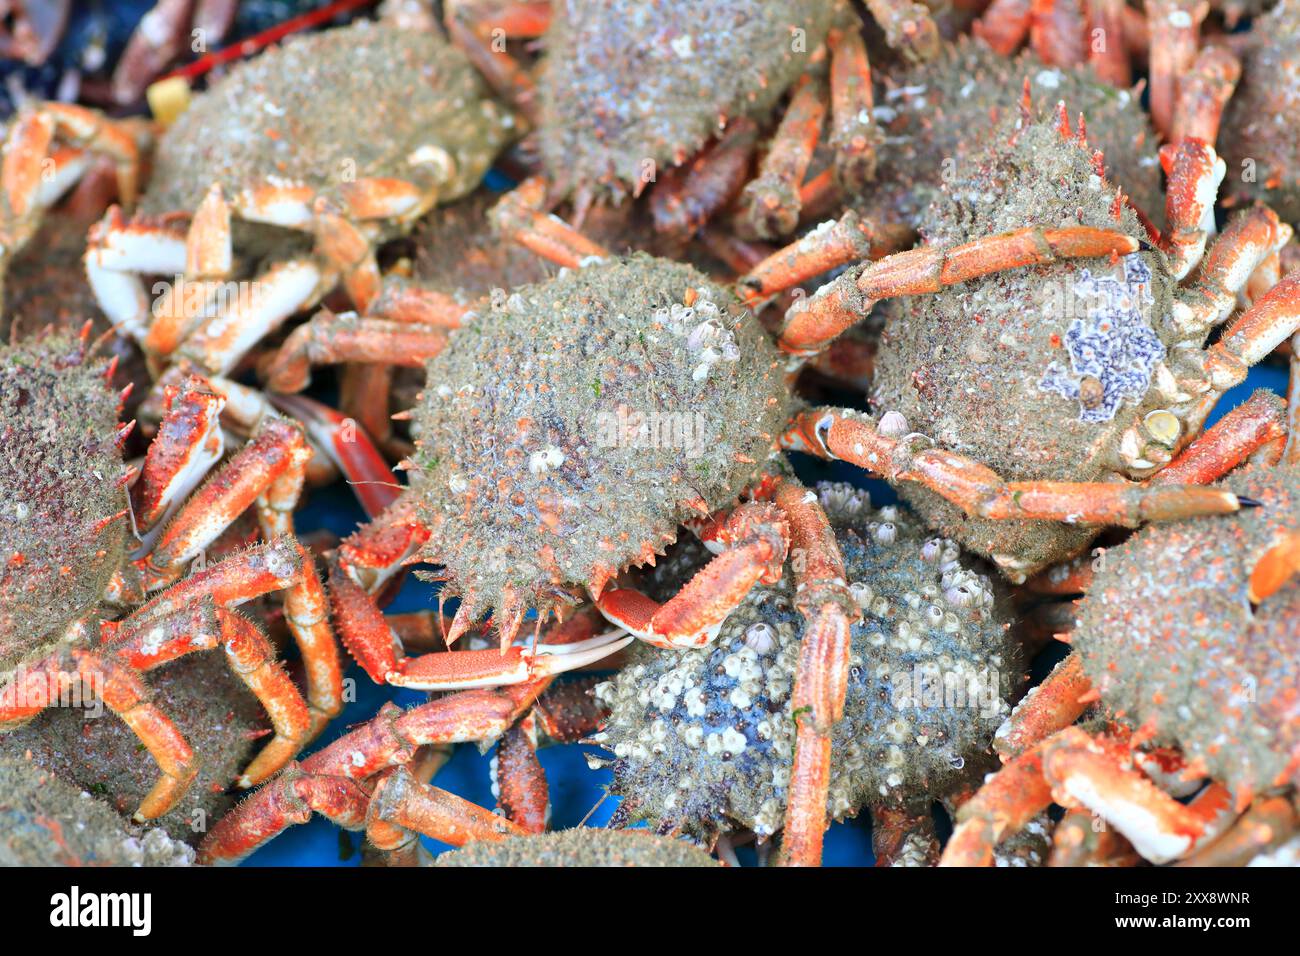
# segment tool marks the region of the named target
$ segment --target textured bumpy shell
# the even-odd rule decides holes
[[[252,735],[266,727],[267,721],[256,700],[233,673],[223,652],[193,655],[150,672],[147,677],[152,702],[173,720],[199,759],[198,775],[173,810],[152,823],[174,839],[196,845],[213,823],[236,802],[230,787],[260,744]],[[158,779],[158,764],[141,746],[138,738],[120,719],[105,710],[94,716],[73,708],[50,708],[28,724],[0,736],[0,755],[29,756],[34,764],[99,797],[127,818]]]
[[[920,432],[940,446],[984,462],[1008,480],[1104,480],[1118,468],[1117,439],[1136,418],[1156,407],[1149,388],[1155,365],[1171,345],[1162,319],[1168,314],[1173,282],[1159,252],[1134,253],[1113,265],[1104,259],[1076,260],[1012,270],[953,286],[937,294],[889,301],[871,402],[878,412],[900,411],[912,431]],[[1003,126],[990,150],[957,167],[959,179],[947,185],[926,219],[926,241],[947,245],[1031,225],[1053,228],[1076,225],[1119,230],[1142,239],[1145,235],[1130,209],[1114,215],[1115,189],[1094,174],[1089,151],[1061,138],[1046,119],[1028,126],[1014,145],[1008,143],[1009,126]],[[974,519],[918,484],[903,484],[899,491],[939,531],[998,563],[1013,580],[1081,550],[1094,537],[1095,529],[1052,522],[1015,522]],[[1104,393],[1090,391],[1081,371],[1089,360],[1101,366],[1090,380],[1104,385]],[[1090,315],[1090,305],[1101,301],[1113,312],[1103,326]],[[1148,297],[1137,289],[1145,274]]]
[[[161,866],[190,865],[195,857],[192,848],[171,839],[161,828],[141,829],[129,826],[108,806],[33,764],[21,759],[4,759],[0,761],[0,866]]]
[[[853,591],[864,611],[864,620],[852,629],[852,661],[844,719],[835,728],[828,809],[837,820],[872,804],[900,805],[939,797],[972,780],[972,770],[985,763],[995,729],[1009,711],[1007,701],[1019,676],[1019,662],[1000,585],[951,542],[933,537],[910,515],[894,506],[872,511],[866,491],[829,483],[817,489],[834,525]],[[704,649],[678,652],[642,647],[615,678],[597,688],[597,695],[612,711],[606,728],[596,739],[615,754],[613,792],[620,795],[629,820],[644,819],[663,832],[680,830],[707,841],[720,832],[745,828],[769,836],[782,825],[795,733],[790,700],[803,628],[788,570],[780,585],[756,588],[728,618],[715,642]],[[681,582],[688,570],[670,565],[667,576]]]
[[[539,138],[542,158],[554,179],[571,190],[600,187],[617,196],[643,181],[643,176],[674,162],[675,154],[691,157],[715,134],[724,118],[763,114],[773,106],[808,65],[808,57],[825,38],[835,4],[813,0],[711,0],[707,3],[658,0],[584,0],[556,5],[556,16],[547,38],[548,53],[539,86],[542,119]]]
[[[712,510],[732,501],[768,455],[789,411],[782,361],[755,320],[736,306],[730,294],[687,266],[639,255],[560,273],[555,279],[498,297],[429,364],[425,398],[415,417],[421,438],[415,483],[421,517],[435,532],[427,558],[444,564],[456,590],[490,603],[509,585],[544,609],[550,586],[591,583],[604,573],[644,559],[673,540],[680,521],[697,513],[686,502],[701,500]]]
[[[1242,57],[1242,77],[1226,108],[1219,143],[1228,169],[1222,189],[1226,195],[1265,200],[1287,222],[1300,226],[1300,139],[1295,130],[1300,111],[1300,0],[1285,0],[1270,14],[1255,21]],[[1253,182],[1245,180],[1244,173],[1253,166]]]
[[[443,150],[452,160],[451,178],[438,188],[442,202],[465,194],[477,185],[500,149],[511,138],[514,121],[510,114],[488,96],[486,86],[463,54],[436,35],[361,21],[349,26],[298,37],[247,62],[198,98],[160,140],[151,181],[140,208],[149,214],[194,210],[213,183],[221,183],[228,197],[240,189],[285,181],[305,183],[328,195],[350,181],[370,177],[394,177],[418,182],[428,179],[430,167],[407,162],[420,149],[432,146]]]
[[[1263,507],[1220,518],[1206,518],[1147,528],[1105,554],[1103,564],[1081,607],[1072,643],[1110,711],[1123,711],[1134,727],[1154,722],[1161,741],[1179,745],[1189,757],[1203,759],[1212,776],[1233,788],[1266,789],[1300,751],[1300,579],[1294,578],[1252,610],[1246,586],[1256,562],[1284,533],[1300,531],[1300,469],[1252,469],[1225,482],[1233,492],[1263,501]]]
[[[124,468],[115,441],[117,398],[104,382],[102,362],[86,362],[82,345],[75,339],[55,336],[42,343],[0,347],[0,428],[4,449],[0,459],[0,682],[18,665],[48,651],[63,635],[69,624],[92,611],[123,557],[126,529],[124,521],[113,521],[95,534],[95,525],[126,507],[126,493],[118,482]]]
[[[1158,223],[1164,218],[1156,137],[1136,95],[1099,83],[1084,70],[1050,67],[1028,51],[1012,59],[996,54],[984,42],[963,37],[953,44],[945,45],[939,57],[887,78],[886,89],[878,95],[874,114],[884,134],[875,181],[851,201],[865,216],[893,218],[915,225],[931,201],[936,198],[947,160],[954,170],[985,142],[971,130],[989,130],[1019,112],[1024,79],[1029,78],[1034,108],[1047,111],[1063,100],[1074,115],[1084,114],[1091,141],[1106,154],[1108,179],[1122,186],[1139,207]]]
[[[498,842],[475,842],[459,850],[442,854],[436,858],[435,866],[472,867],[707,867],[719,865],[708,854],[685,842],[640,832],[587,828],[580,828],[532,836],[514,837]]]

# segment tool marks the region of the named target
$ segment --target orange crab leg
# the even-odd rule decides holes
[[[132,508],[138,532],[145,532],[162,522],[193,490],[197,484],[222,457],[224,444],[219,424],[220,413],[226,405],[224,397],[212,390],[203,379],[191,375],[181,387],[164,385],[165,415],[147,452],[137,480],[131,489]]]
[[[1233,324],[1214,345],[1207,349],[1205,368],[1217,394],[1243,381],[1250,366],[1259,362],[1300,329],[1300,271],[1295,271],[1284,278]]]
[[[1216,142],[1224,108],[1235,89],[1241,74],[1241,64],[1237,57],[1225,46],[1213,45],[1200,51],[1188,74],[1180,80],[1170,139],[1174,144],[1191,137],[1207,143]]]
[[[748,270],[736,283],[737,291],[746,305],[753,308],[766,299],[823,273],[847,264],[870,258],[876,238],[876,230],[873,223],[864,220],[851,209],[838,219],[819,226],[795,242],[771,254]]]
[[[760,167],[759,176],[747,185],[738,201],[737,230],[746,238],[774,239],[790,233],[799,223],[799,192],[818,141],[827,109],[827,92],[823,81],[811,74],[805,74],[797,83],[790,103],[780,123],[771,146]]]
[[[1097,828],[1093,814],[1085,808],[1074,808],[1067,811],[1053,833],[1053,844],[1047,865],[1055,867],[1115,866],[1134,866],[1140,861],[1137,853],[1123,836],[1108,827]]]
[[[1156,130],[1168,138],[1171,132],[1178,82],[1189,71],[1199,46],[1200,25],[1208,13],[1209,5],[1205,0],[1146,0],[1149,35],[1150,110]]]
[[[690,236],[705,225],[717,212],[729,204],[744,185],[750,173],[750,161],[758,135],[757,125],[745,116],[730,122],[720,138],[688,163],[666,169],[650,195],[651,214],[656,231],[673,236]]]
[[[1004,762],[1016,758],[1053,734],[1072,724],[1086,711],[1092,700],[1092,684],[1084,673],[1079,655],[1072,652],[1054,668],[1047,678],[1017,705],[1008,719],[997,731],[994,738],[994,747]]]
[[[1213,842],[1178,863],[1179,866],[1222,867],[1247,865],[1254,857],[1281,843],[1300,828],[1296,808],[1287,796],[1276,796],[1260,799],[1221,836]]]
[[[797,481],[786,478],[775,488],[775,501],[790,521],[792,548],[803,559],[795,564],[796,604],[805,622],[792,700],[797,730],[782,840],[781,859],[785,865],[820,866],[828,800],[832,727],[843,715],[850,660],[850,627],[862,614],[847,588],[847,578],[836,538],[825,513],[812,494]]]
[[[866,0],[866,5],[873,18],[886,34],[886,40],[890,47],[898,51],[907,59],[914,62],[930,60],[939,53],[940,38],[938,29],[927,6],[908,0]]]
[[[479,840],[493,841],[530,833],[528,829],[445,790],[420,782],[403,767],[385,776],[377,786],[369,808],[368,820],[381,822],[389,826],[417,832],[457,847]]]
[[[465,53],[497,94],[504,97],[533,122],[537,120],[534,84],[530,73],[513,59],[496,38],[535,38],[543,36],[551,23],[551,4],[547,2],[527,2],[523,0],[501,0],[492,4],[455,2],[447,3],[444,9],[444,20],[449,36]]]
[[[1258,457],[1262,450],[1265,460],[1277,461],[1287,434],[1286,408],[1284,400],[1274,392],[1260,388],[1250,398],[1230,411],[1211,428],[1201,434],[1167,465],[1150,479],[1150,484],[1206,484],[1216,481],[1250,458]]]
[[[1006,835],[1017,832],[1052,803],[1052,790],[1043,776],[1041,751],[1036,747],[1015,758],[987,780],[974,796],[962,805],[956,815],[956,826],[940,860],[939,867],[991,866],[993,862],[993,850]]]
[[[1118,232],[1082,227],[1047,229],[1032,227],[982,238],[952,247],[927,246],[891,255],[859,270],[850,270],[799,303],[789,312],[777,344],[785,351],[802,356],[814,354],[867,314],[873,304],[883,298],[934,293],[947,286],[1010,269],[1068,258],[1082,258],[1129,254],[1141,248],[1139,240]]]
[[[441,328],[362,316],[352,313],[338,314],[322,309],[310,321],[295,328],[280,348],[268,373],[268,387],[277,392],[295,392],[303,390],[311,383],[311,366],[349,362],[378,363],[417,368],[444,349],[448,340],[447,333]]]
[[[1105,82],[1120,89],[1128,89],[1132,84],[1132,72],[1128,49],[1124,41],[1124,12],[1126,8],[1124,0],[1087,0],[1089,46],[1088,51],[1089,62],[1097,76]]]
[[[521,245],[547,260],[568,268],[578,268],[589,258],[608,258],[611,254],[608,250],[589,239],[554,215],[545,214],[539,210],[545,195],[545,182],[535,177],[522,183],[505,196],[488,212],[494,226],[504,237]]]
[[[757,582],[773,583],[779,580],[789,541],[788,525],[779,508],[771,504],[752,502],[736,507],[716,533],[714,545],[725,548],[687,582],[670,601],[662,605],[631,588],[607,589],[596,597],[597,606],[606,618],[647,643],[664,648],[702,647],[711,642],[727,617]]]
[[[881,134],[876,126],[873,114],[873,93],[870,64],[865,43],[858,29],[834,30],[828,38],[831,56],[830,80],[831,88],[831,119],[829,140],[835,149],[834,174],[838,184],[847,189],[862,189],[874,177],[876,165],[875,149]],[[802,187],[806,183],[802,180],[795,186]],[[804,199],[801,187],[798,199]]]
[[[1045,62],[1054,66],[1067,67],[1082,66],[1087,60],[1084,45],[1086,26],[1086,17],[1081,0],[1033,0],[1032,5],[1033,16],[1030,28],[1030,43],[1035,53]]]
[[[1028,36],[1033,18],[1033,0],[994,0],[972,26],[972,33],[983,40],[996,52],[1004,56],[1009,56],[1016,52]]]

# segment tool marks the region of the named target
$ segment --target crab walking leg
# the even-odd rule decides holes
[[[1056,565],[1043,571],[1026,581],[1024,587],[1028,593],[1046,596],[1071,596],[1085,593],[1091,585],[1096,571],[1096,556],[1101,549],[1090,554],[1082,555]]]
[[[505,49],[499,40],[507,38],[534,39],[543,36],[549,27],[551,16],[551,3],[537,0],[496,0],[486,3],[481,0],[454,0],[444,5],[444,21],[449,37],[465,53],[493,90],[512,104],[535,125],[538,119],[535,88],[531,75]]]
[[[1178,83],[1189,72],[1199,46],[1200,25],[1208,14],[1209,6],[1207,0],[1145,0],[1149,31],[1150,108],[1153,122],[1158,132],[1169,139],[1171,133]]]
[[[268,385],[273,391],[289,393],[303,390],[311,383],[311,366],[350,362],[381,363],[417,368],[442,351],[449,339],[446,331],[434,327],[368,317],[350,313],[336,314],[324,309],[308,322],[296,328],[280,348],[268,373]]]
[[[923,436],[907,435],[906,423],[886,415],[879,425],[867,415],[849,410],[816,409],[800,414],[780,440],[782,448],[806,452],[825,459],[847,461],[891,481],[914,480],[940,494],[972,516],[993,519],[1032,519],[1134,527],[1143,522],[1236,512],[1244,503],[1225,490],[1195,486],[1145,486],[1119,480],[1107,482],[1004,481],[980,462],[935,447],[913,452],[910,446]]]
[[[1123,836],[1111,829],[1096,826],[1096,817],[1086,808],[1074,808],[1066,812],[1053,833],[1052,849],[1046,865],[1054,867],[1136,866],[1140,860],[1137,853]]]
[[[403,767],[398,767],[378,784],[369,807],[367,832],[379,849],[391,849],[394,829],[413,831],[454,846],[462,846],[472,841],[493,841],[531,833],[528,829],[445,790],[420,782]],[[385,827],[382,831],[371,826],[375,822],[383,823]]]
[[[1030,28],[1030,44],[1036,54],[1046,63],[1060,67],[1074,67],[1084,65],[1087,61],[1084,43],[1086,28],[1086,16],[1082,0],[1032,0],[1033,17]]]
[[[1085,0],[1088,16],[1088,60],[1094,71],[1101,80],[1119,89],[1129,89],[1132,85],[1132,65],[1124,40],[1124,11],[1126,7],[1125,0]]]
[[[138,559],[148,590],[153,590],[180,577],[187,565],[197,557],[246,509],[288,470],[301,468],[312,455],[301,427],[286,419],[264,418],[250,441],[188,501],[167,526],[150,553]]]
[[[128,726],[153,757],[160,769],[160,777],[139,805],[134,815],[137,822],[157,818],[170,810],[187,790],[197,773],[198,767],[191,749],[179,730],[167,716],[149,701],[150,692],[142,679],[131,668],[108,655],[82,650],[68,651],[69,659],[54,655],[20,671],[0,693],[0,728],[7,729],[24,722],[46,708],[62,689],[78,685],[90,691]]]
[[[1181,79],[1178,90],[1170,139],[1174,144],[1190,138],[1209,143],[1216,142],[1224,108],[1234,91],[1241,74],[1241,62],[1226,46],[1213,45],[1201,50],[1187,75]]]
[[[311,440],[338,469],[352,487],[368,517],[375,518],[397,499],[402,487],[395,481],[391,469],[371,439],[368,430],[355,420],[348,418],[331,408],[304,396],[273,396],[275,406],[304,425]]]
[[[1043,776],[1041,751],[1036,747],[1016,757],[986,781],[973,797],[962,805],[956,815],[956,825],[938,866],[953,867],[991,866],[993,862],[993,850],[1005,836],[1017,832],[1052,803],[1052,790]]]
[[[314,809],[348,830],[362,829],[370,796],[363,783],[384,770],[411,762],[425,745],[496,739],[535,704],[540,686],[536,682],[489,690],[472,690],[444,697],[405,711],[387,702],[375,717],[274,778],[218,821],[200,846],[200,862],[237,862],[291,825],[306,822]]]
[[[1072,653],[1058,663],[1042,683],[1029,691],[995,733],[993,746],[1004,762],[1015,759],[1055,733],[1073,724],[1095,700],[1092,685],[1084,673],[1079,655]]]
[[[545,195],[545,182],[538,176],[525,181],[501,199],[488,213],[495,229],[505,238],[516,242],[545,259],[565,267],[578,268],[587,260],[593,258],[602,259],[610,257],[610,251],[586,237],[555,215],[543,213],[541,208]]]
[[[934,822],[928,806],[920,807],[909,806],[897,807],[882,805],[871,810],[872,844],[877,867],[912,866],[935,866],[940,855],[940,845]]]
[[[852,269],[820,288],[817,293],[797,303],[788,314],[777,345],[796,356],[808,356],[824,349],[829,342],[864,317],[877,301],[889,297],[935,293],[945,287],[1006,270],[1068,258],[1083,258],[1130,254],[1142,247],[1138,239],[1118,232],[1087,227],[1048,229],[1034,227],[993,235],[950,247],[926,246],[892,255],[858,269]]]
[[[790,289],[811,278],[844,265],[870,258],[878,235],[874,224],[864,220],[851,209],[837,220],[827,221],[793,243],[771,254],[750,268],[736,283],[737,292],[748,307],[753,308],[772,296]]]
[[[1214,206],[1218,188],[1226,172],[1226,165],[1210,144],[1194,139],[1185,139],[1175,145],[1171,144],[1161,148],[1160,159],[1168,180],[1166,195],[1166,228],[1161,237],[1161,245],[1169,257],[1169,267],[1175,279],[1182,280],[1201,260],[1209,238],[1215,231]]]
[[[873,18],[886,35],[886,40],[890,47],[898,51],[907,59],[914,62],[930,60],[939,53],[940,38],[938,29],[927,6],[907,0],[866,0],[866,5]]]
[[[719,139],[694,158],[680,166],[671,166],[659,174],[659,181],[650,195],[651,216],[657,232],[675,236],[688,237],[700,229],[735,198],[750,175],[751,158],[758,136],[757,125],[747,117],[739,117],[730,123]],[[634,196],[645,190],[647,177],[639,177],[634,188]]]
[[[796,606],[805,622],[791,704],[796,722],[796,739],[781,846],[781,860],[784,865],[819,866],[827,820],[832,727],[842,717],[848,682],[851,626],[862,614],[849,592],[842,558],[830,522],[813,493],[791,478],[778,483],[773,498],[790,522],[793,553],[801,559],[795,562]]]
[[[160,220],[125,220],[119,207],[115,205],[106,210],[104,217],[89,230],[86,251],[83,258],[88,281],[100,307],[113,324],[139,342],[144,342],[149,334],[152,318],[152,300],[142,278],[146,275],[183,276],[187,258],[185,238]]]
[[[829,142],[834,149],[834,175],[838,184],[845,189],[861,189],[874,178],[876,163],[875,149],[882,136],[875,123],[871,70],[866,46],[859,30],[855,28],[833,30],[828,38],[831,59],[830,74],[830,125]],[[803,186],[802,179],[795,188]]]
[[[1286,401],[1272,391],[1259,389],[1248,400],[1230,411],[1212,427],[1201,434],[1167,465],[1149,480],[1151,484],[1206,484],[1216,481],[1247,460],[1262,460],[1274,465],[1281,456],[1282,445],[1287,435]]]
[[[1033,0],[994,0],[972,26],[973,34],[982,39],[1000,55],[1009,56],[1016,52],[1028,37],[1033,17]]]
[[[118,195],[123,203],[129,207],[134,204],[138,190],[140,167],[139,145],[134,134],[130,128],[93,110],[72,104],[59,102],[45,102],[37,108],[54,122],[57,135],[71,146],[105,156],[112,160],[116,171]]]
[[[1177,866],[1220,867],[1248,865],[1256,856],[1281,844],[1300,829],[1300,818],[1291,800],[1285,796],[1274,796],[1260,799],[1217,839],[1178,862]]]
[[[1212,405],[1223,392],[1244,380],[1249,367],[1259,362],[1300,329],[1300,270],[1296,270],[1285,277],[1237,320],[1207,352],[1204,369],[1212,387]]]
[[[667,602],[662,605],[631,587],[608,589],[596,596],[596,604],[606,619],[655,647],[676,649],[707,646],[716,636],[719,628],[757,582],[772,583],[779,580],[790,539],[789,525],[779,508],[769,503],[750,502],[733,510],[717,533],[716,545],[724,547]]]
[[[824,82],[813,74],[805,74],[799,80],[767,154],[762,160],[758,177],[747,185],[738,200],[737,227],[742,237],[754,239],[773,239],[790,233],[797,226],[799,215],[799,192],[818,141],[827,110],[827,92]]]

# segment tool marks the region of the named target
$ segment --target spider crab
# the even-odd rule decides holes
[[[906,478],[899,490],[933,528],[994,561],[1013,582],[1078,553],[1097,535],[1097,523],[1130,523],[1142,513],[1121,503],[1193,438],[1221,395],[1295,330],[1300,320],[1298,282],[1285,280],[1258,298],[1215,344],[1201,348],[1208,332],[1228,319],[1257,269],[1273,260],[1293,231],[1262,205],[1239,213],[1206,253],[1214,192],[1225,168],[1207,141],[1191,136],[1161,155],[1170,175],[1165,232],[1152,236],[1100,173],[1105,161],[1070,126],[1063,103],[1054,122],[1025,115],[970,161],[932,209],[924,247],[847,270],[788,311],[778,344],[796,357],[814,353],[864,316],[877,301],[892,298],[875,367],[872,400],[881,417],[816,409],[799,415],[795,432],[804,451],[870,468],[889,461],[887,476]],[[751,299],[780,288],[781,269],[795,273],[820,250],[808,242],[772,259],[778,269],[741,279]],[[1077,235],[1120,236],[1108,264],[1100,248],[1067,258],[1052,250],[1057,228]],[[1026,505],[1055,512],[1055,520],[1010,521]],[[1019,482],[1023,491],[1008,492],[994,473]]]
[[[1288,450],[1285,404],[1266,392],[1235,411],[1191,445],[1175,466],[1179,480],[1212,480],[1246,460],[1252,463],[1228,477],[1225,485],[1264,504],[1232,521],[1204,518],[1144,530],[1109,550],[1089,583],[1068,639],[1072,652],[1016,710],[997,735],[1004,766],[962,810],[942,862],[948,865],[986,865],[995,844],[1053,801],[1100,815],[1152,863],[1188,858],[1212,865],[1240,863],[1288,838],[1297,830],[1296,789],[1300,781],[1300,703],[1297,664],[1300,654],[1300,457],[1293,418]],[[1102,710],[1099,722],[1073,724],[1095,702]]]
[[[87,326],[81,337],[48,336],[4,348],[0,371],[0,424],[10,448],[0,478],[7,515],[0,530],[0,669],[0,726],[21,725],[77,687],[95,695],[132,729],[160,766],[161,776],[136,810],[137,820],[159,817],[174,805],[196,774],[196,756],[171,719],[153,704],[141,673],[194,651],[224,648],[231,667],[263,705],[277,731],[239,778],[247,787],[277,771],[341,706],[341,674],[322,587],[310,558],[292,536],[291,510],[296,502],[309,452],[299,427],[284,419],[267,419],[249,442],[196,491],[196,486],[223,455],[217,420],[224,400],[198,379],[171,393],[170,407],[138,471],[123,468],[119,449],[134,424],[116,425],[122,396],[109,391],[114,364],[95,361]],[[302,652],[308,675],[307,702],[282,670],[264,633],[233,609],[242,602],[283,590],[286,620]],[[227,526],[252,505],[268,541],[202,569],[193,566]],[[139,540],[130,544],[128,524]]]
[[[371,308],[382,284],[373,250],[381,241],[406,232],[427,209],[473,190],[516,127],[514,118],[489,97],[475,70],[460,52],[432,32],[403,29],[385,22],[362,21],[297,38],[247,61],[198,98],[160,138],[151,182],[137,216],[128,222],[114,207],[91,233],[84,262],[102,308],[116,326],[130,332],[159,365],[183,356],[215,375],[228,374],[251,348],[295,313],[312,305],[340,281],[358,308]],[[177,277],[153,306],[143,276]]]

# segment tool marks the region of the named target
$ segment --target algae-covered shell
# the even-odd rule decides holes
[[[148,214],[194,210],[215,182],[230,196],[242,189],[284,182],[303,183],[327,195],[343,192],[349,183],[369,177],[395,177],[437,187],[439,201],[448,201],[472,191],[514,132],[514,117],[490,97],[485,84],[464,54],[434,33],[364,21],[298,37],[243,63],[193,102],[159,141],[150,187],[142,198],[141,209]]]
[[[148,672],[150,701],[173,721],[197,757],[197,776],[173,809],[150,823],[173,838],[196,846],[213,823],[236,803],[231,787],[257,747],[257,739],[268,724],[258,702],[231,670],[225,654],[201,652]],[[101,706],[92,708],[50,707],[30,722],[0,736],[0,755],[21,756],[66,782],[93,795],[127,819],[157,781],[158,765],[122,720]]]
[[[707,853],[686,842],[636,831],[579,828],[544,834],[514,837],[498,842],[483,841],[472,843],[461,849],[439,855],[433,865],[456,867],[706,867],[719,865]]]
[[[693,156],[717,131],[726,118],[767,113],[809,65],[809,58],[825,38],[836,4],[809,0],[719,0],[707,3],[685,3],[662,0],[583,0],[556,5],[555,19],[547,35],[547,54],[539,84],[541,156],[552,176],[571,190],[599,188],[616,196],[652,181],[657,171]]]
[[[1241,53],[1242,71],[1236,90],[1226,106],[1218,142],[1228,168],[1222,189],[1225,195],[1265,201],[1283,220],[1300,227],[1300,140],[1295,129],[1300,110],[1300,0],[1283,0],[1267,15],[1255,20]]]
[[[1122,469],[1119,436],[1140,417],[1158,407],[1159,392],[1150,386],[1176,339],[1166,326],[1174,283],[1161,253],[1148,249],[1118,259],[1079,259],[1010,270],[947,288],[937,294],[890,300],[875,371],[871,404],[879,413],[900,412],[909,427],[943,448],[982,461],[1007,480],[1106,480]],[[1017,131],[1004,124],[986,149],[958,167],[958,178],[947,184],[926,217],[926,241],[950,245],[1029,226],[1056,228],[1075,225],[1117,230],[1142,240],[1145,234],[1131,210],[1116,202],[1116,189],[1095,173],[1091,150],[1061,136],[1046,117]],[[899,493],[919,510],[931,526],[996,563],[1013,581],[1082,550],[1096,533],[1093,528],[1057,522],[998,521],[974,518],[917,483],[902,483]]]
[[[19,665],[47,651],[64,633],[69,625],[93,610],[124,555],[126,523],[112,518],[128,506],[121,480],[123,466],[116,440],[118,397],[104,381],[104,363],[87,358],[85,345],[77,339],[59,335],[24,344],[0,346],[0,438],[5,452],[0,457],[0,683]]]
[[[159,828],[144,829],[128,825],[117,813],[87,792],[64,782],[51,773],[23,759],[0,759],[0,866],[182,866],[192,864],[195,852],[183,843],[172,840]]]
[[[1294,578],[1253,608],[1248,597],[1248,582],[1258,559],[1287,535],[1300,531],[1300,468],[1251,469],[1223,483],[1235,493],[1264,503],[1234,516],[1204,518],[1148,527],[1118,546],[1108,549],[1081,607],[1071,644],[1109,711],[1122,713],[1134,726],[1153,725],[1157,731],[1156,741],[1178,745],[1188,757],[1203,760],[1210,775],[1235,791],[1268,789],[1300,752],[1300,579]]]
[[[875,803],[899,806],[941,797],[970,782],[973,769],[987,757],[994,732],[1009,711],[1008,699],[1019,680],[1019,662],[1000,585],[951,542],[934,537],[912,516],[895,506],[872,510],[866,491],[825,483],[816,490],[835,528],[853,594],[865,615],[852,629],[852,656],[844,718],[834,729],[828,810],[836,820]],[[791,698],[803,628],[789,569],[779,585],[755,588],[726,621],[713,645],[699,650],[673,651],[642,647],[615,677],[597,688],[597,697],[612,710],[607,726],[595,739],[614,754],[612,792],[622,797],[621,817],[667,832],[680,830],[704,841],[729,830],[750,829],[765,837],[782,826],[795,737]]]
[[[1002,122],[1018,115],[1026,79],[1034,111],[1044,111],[1064,101],[1073,115],[1084,115],[1091,142],[1105,154],[1107,178],[1120,186],[1157,224],[1163,220],[1163,197],[1157,151],[1159,143],[1135,91],[1108,87],[1082,68],[1050,67],[1028,50],[1011,59],[993,52],[984,41],[964,36],[945,46],[934,60],[888,75],[873,112],[882,132],[876,177],[866,189],[851,198],[851,203],[868,217],[895,216],[910,224],[918,223],[930,202],[936,199],[942,181],[953,176],[985,142],[972,131],[996,129]]]
[[[767,458],[790,411],[783,364],[762,328],[725,290],[688,266],[638,255],[563,271],[552,280],[502,294],[454,335],[448,348],[429,363],[424,398],[414,418],[421,438],[413,484],[421,519],[434,531],[427,558],[443,564],[456,592],[473,595],[476,611],[509,589],[544,610],[550,591],[568,584],[599,585],[618,569],[646,559],[672,541],[682,520],[731,502]]]

